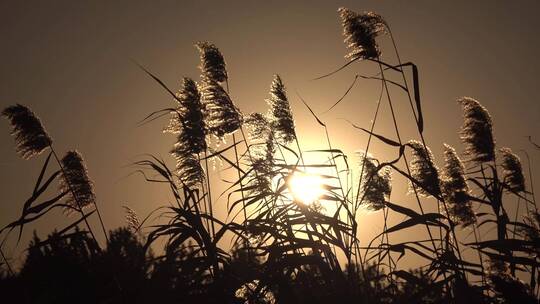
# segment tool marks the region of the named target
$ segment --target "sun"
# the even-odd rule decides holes
[[[324,192],[323,185],[323,178],[319,175],[300,172],[295,172],[290,178],[288,182],[288,186],[295,200],[304,204],[307,205],[311,204],[319,198],[321,197]]]

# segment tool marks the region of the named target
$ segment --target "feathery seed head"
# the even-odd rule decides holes
[[[252,113],[248,115],[248,116],[244,118],[245,123],[249,130],[250,139],[258,141],[264,140],[271,135],[272,131],[269,120],[264,114],[258,113]]]
[[[287,98],[285,88],[279,75],[275,75],[271,85],[270,93],[271,97],[267,101],[270,107],[270,111],[269,116],[271,120],[272,127],[275,131],[277,140],[281,143],[287,144],[296,139],[295,127],[292,113],[289,102]]]
[[[262,194],[270,194],[272,185],[271,181],[274,176],[274,155],[275,151],[274,138],[274,133],[267,117],[260,113],[252,113],[246,117],[245,121],[250,131],[250,139],[255,142],[251,148],[252,153],[250,159],[250,166],[253,170],[248,178],[248,182],[251,186],[255,186],[251,192]]]
[[[66,203],[72,207],[65,210],[68,215],[73,212],[73,210],[83,209],[94,204],[96,199],[94,191],[93,184],[88,175],[88,172],[81,154],[76,151],[68,151],[61,160],[63,172],[62,178],[60,180],[60,190],[63,192],[68,192],[68,197]]]
[[[123,205],[123,207],[126,213],[125,217],[126,223],[129,229],[132,233],[134,233],[138,232],[140,226],[140,222],[139,218],[137,214],[133,209],[128,206]]]
[[[465,179],[465,171],[464,166],[462,162],[456,152],[454,148],[444,143],[444,152],[445,164],[442,170],[441,182],[444,186],[445,190],[450,191],[456,191],[461,190],[468,191],[468,186]]]
[[[370,12],[360,14],[343,7],[338,9],[342,21],[343,33],[345,37],[345,42],[350,50],[350,53],[344,56],[349,59],[377,59],[380,55],[380,50],[375,40],[378,35],[387,33],[387,26],[385,21],[380,15]]]
[[[240,300],[245,302],[242,303],[249,304],[253,303],[268,304],[273,304],[276,302],[275,297],[273,293],[270,289],[265,286],[260,286],[259,280],[254,280],[244,284],[239,288],[235,292],[235,297]]]
[[[364,152],[358,152],[360,159],[360,163],[362,167],[360,170],[362,173],[362,184],[360,185],[362,194],[361,204],[365,206],[369,210],[376,211],[382,209],[387,201],[389,200],[392,188],[391,181],[391,172],[389,167],[385,167],[377,171],[378,165],[378,161]]]
[[[39,154],[49,147],[52,143],[51,137],[49,136],[41,123],[40,119],[27,107],[19,104],[6,107],[2,112],[2,116],[4,116],[10,121],[12,128],[11,134],[14,136],[16,144],[16,152],[24,159],[29,159],[34,156]]]
[[[503,169],[504,179],[506,183],[511,190],[516,192],[520,192],[525,191],[525,180],[523,172],[520,158],[509,148],[504,147],[499,150],[502,154],[502,163],[501,165]]]
[[[466,147],[465,154],[473,161],[479,163],[486,162],[494,160],[495,154],[495,142],[492,131],[492,120],[490,115],[486,108],[480,104],[477,100],[469,97],[462,97],[457,100],[462,105],[464,120],[460,133],[461,140],[462,140]]]
[[[441,193],[439,185],[439,175],[437,166],[433,163],[433,156],[431,150],[423,145],[423,144],[415,140],[411,140],[406,144],[412,148],[412,158],[409,165],[410,167],[411,175],[419,184],[417,191],[419,194],[427,196],[433,195],[437,196]],[[409,181],[409,188],[411,192],[414,191],[414,185],[412,181]]]
[[[208,78],[204,78],[201,87],[203,107],[204,107],[206,114],[206,125],[209,132],[219,138],[223,138],[226,135],[234,132],[240,128],[242,124],[242,116],[239,109],[234,104],[227,93],[220,84],[215,81]]]
[[[176,158],[176,169],[178,178],[181,184],[186,186],[189,188],[201,186],[205,179],[205,174],[203,169],[198,159],[194,154],[186,153],[182,151],[176,151],[174,149],[170,152]]]
[[[520,232],[524,239],[530,242],[539,243],[540,241],[540,213],[536,211],[532,211],[532,212],[525,216],[523,222],[527,225],[518,228]]]
[[[469,190],[465,177],[464,167],[454,148],[444,143],[444,150],[445,164],[441,172],[440,183],[440,187],[444,200],[448,203],[449,215],[453,221],[454,221],[465,227],[471,225],[476,221],[476,217],[472,209],[472,205],[470,201]]]
[[[183,86],[179,93],[177,94],[179,105],[175,112],[172,113],[171,121],[165,131],[172,133],[177,134],[177,141],[174,150],[178,152],[198,154],[206,150],[207,146],[205,137],[206,133],[206,127],[201,99],[196,83],[191,78],[183,78]]]
[[[199,42],[195,44],[198,49],[200,53],[200,59],[201,63],[200,68],[202,72],[204,78],[208,78],[216,82],[221,82],[226,81],[228,77],[226,69],[226,64],[223,56],[219,50],[215,45],[208,42]]]

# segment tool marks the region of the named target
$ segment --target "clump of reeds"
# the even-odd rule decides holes
[[[338,11],[342,20],[343,34],[345,37],[345,41],[351,52],[344,57],[352,60],[359,59],[377,59],[381,53],[378,45],[375,39],[378,35],[386,33],[386,23],[382,17],[376,13],[370,12],[360,14],[343,7],[338,9]]]
[[[439,183],[440,185],[438,169],[433,160],[434,160],[433,155],[430,149],[419,142],[415,140],[411,140],[406,144],[412,148],[412,158],[409,165],[410,167],[411,177],[416,180],[416,183],[409,179],[409,188],[412,193],[416,187],[416,193],[427,196],[433,196],[437,197],[440,193]]]
[[[38,117],[30,109],[23,105],[17,104],[6,108],[2,111],[2,115],[9,119],[12,126],[12,130],[11,134],[15,137],[16,145],[16,150],[23,159],[28,159],[36,155],[38,155],[46,149],[52,144],[52,139],[46,131]]]
[[[504,180],[506,184],[510,190],[516,192],[520,192],[525,191],[525,178],[523,172],[520,158],[509,148],[504,147],[500,149],[502,156],[502,160],[501,165],[503,169]]]
[[[463,226],[468,226],[474,223],[476,220],[469,197],[469,188],[466,181],[464,165],[457,154],[454,148],[444,143],[444,154],[445,164],[441,171],[440,186],[444,200],[449,204],[448,209],[450,217]]]
[[[391,172],[389,167],[384,167],[379,169],[377,160],[363,152],[359,152],[361,168],[359,172],[363,172],[361,187],[361,191],[362,199],[360,200],[361,204],[369,210],[376,211],[382,209],[387,201],[389,200],[392,188],[391,181]]]
[[[460,133],[461,139],[465,145],[465,153],[470,159],[472,161],[479,163],[493,161],[495,157],[495,142],[492,131],[493,126],[491,117],[487,109],[476,100],[470,97],[462,97],[457,100],[462,105],[464,120]]]
[[[66,201],[67,205],[73,207],[65,209],[68,214],[75,210],[81,211],[86,208],[95,204],[95,196],[93,184],[88,175],[88,172],[82,156],[78,151],[68,151],[61,160],[63,173],[60,180],[60,191],[69,193]]]

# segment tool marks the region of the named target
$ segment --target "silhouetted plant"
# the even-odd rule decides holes
[[[22,105],[18,104],[5,108],[1,114],[11,121],[12,129],[12,134],[15,138],[17,151],[23,159],[28,159],[43,152],[46,149],[52,144],[52,138],[50,137],[41,123],[40,119],[28,108]]]
[[[360,78],[380,81],[389,103],[396,139],[377,134],[374,129],[379,112],[379,101],[370,130],[355,126],[369,134],[368,145],[360,154],[359,179],[355,180],[346,155],[332,144],[326,125],[306,101],[301,100],[325,132],[327,147],[311,151],[301,151],[290,104],[281,78],[275,74],[270,90],[267,114],[254,113],[244,116],[230,98],[225,60],[219,49],[209,42],[199,42],[201,83],[185,77],[177,94],[144,68],[177,102],[176,106],[151,113],[145,122],[171,113],[172,117],[165,130],[177,136],[171,153],[177,163],[172,170],[164,160],[151,156],[134,164],[145,179],[166,186],[171,198],[170,204],[155,210],[161,212],[150,227],[142,227],[153,212],[141,221],[133,209],[125,206],[127,227],[106,233],[106,247],[98,246],[87,219],[94,211],[84,212],[84,207],[95,207],[96,197],[82,155],[72,150],[59,160],[52,146],[52,141],[39,120],[28,108],[20,105],[9,107],[1,113],[11,121],[19,155],[27,159],[49,148],[51,152],[45,161],[31,196],[24,204],[21,217],[3,228],[0,232],[18,229],[20,237],[24,226],[57,208],[80,212],[81,218],[42,241],[36,235],[28,248],[27,258],[18,273],[7,276],[0,270],[0,291],[25,303],[127,303],[150,302],[218,303],[474,303],[537,302],[540,231],[540,217],[534,202],[528,198],[520,158],[508,148],[500,148],[501,158],[496,160],[492,118],[486,108],[473,98],[463,97],[457,100],[463,106],[464,122],[459,133],[464,146],[465,166],[455,148],[444,144],[444,165],[440,170],[424,138],[417,66],[412,63],[402,63],[389,27],[382,17],[372,12],[360,14],[341,7],[339,12],[349,52],[347,65],[360,60],[376,63],[381,73],[374,76],[357,75],[353,84]],[[388,85],[395,86],[407,95],[420,140],[403,140]],[[384,229],[366,245],[360,243],[358,213],[360,206],[384,213]],[[302,201],[295,193],[291,182],[298,175],[306,175],[321,167],[330,173],[319,174],[321,193],[310,201]],[[216,169],[236,171],[237,180],[224,180],[223,202],[213,199],[208,161],[218,159],[228,167]],[[392,181],[391,171],[407,180],[418,204],[417,211],[391,201]],[[397,151],[397,159],[380,162],[368,154],[372,138]],[[388,33],[395,49],[398,65],[383,61],[376,37]],[[527,215],[522,221],[508,219],[509,199],[516,198],[527,203]],[[411,233],[411,239],[390,239],[391,234],[422,226],[426,228],[428,240]],[[416,269],[406,270],[398,265],[405,255],[415,255],[428,262]],[[55,197],[38,201],[51,183],[59,178],[61,187]],[[465,243],[454,230],[465,226],[474,232],[475,242]],[[51,156],[57,159],[60,169],[45,177]],[[326,160],[308,163],[302,153],[319,153]],[[425,211],[426,201],[432,197],[437,201],[437,212]],[[390,226],[387,219],[391,211],[404,219]],[[228,216],[224,221],[214,215],[214,207],[224,209]],[[409,87],[404,68],[412,68],[413,87]],[[478,253],[478,259],[462,256],[466,249]],[[216,136],[226,146],[214,145],[208,136]],[[497,230],[496,238],[482,231],[494,226]],[[402,81],[389,80],[392,73],[402,74]],[[83,220],[89,228],[87,232],[77,228]],[[249,129],[249,139],[244,134],[243,125]],[[492,209],[475,213],[482,206]],[[233,144],[224,143],[229,134]],[[519,280],[528,276],[529,284]],[[296,148],[288,147],[295,140]],[[238,132],[244,140],[237,141]]]

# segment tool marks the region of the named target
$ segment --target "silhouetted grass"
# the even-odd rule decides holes
[[[452,147],[445,144],[443,167],[439,167],[425,140],[418,67],[412,62],[402,63],[388,23],[376,13],[358,13],[340,7],[345,39],[350,51],[347,64],[317,79],[329,77],[361,60],[380,69],[377,75],[357,75],[345,94],[361,79],[375,80],[381,84],[380,98],[370,126],[353,126],[369,136],[358,163],[353,166],[345,153],[334,145],[325,124],[302,98],[304,105],[324,131],[319,150],[303,151],[298,138],[285,84],[278,74],[271,83],[268,113],[243,114],[230,96],[225,58],[216,46],[208,42],[199,42],[201,76],[199,83],[187,77],[176,95],[158,76],[140,67],[175,99],[176,105],[152,113],[144,119],[143,124],[170,114],[171,120],[164,130],[177,136],[171,151],[177,164],[171,169],[165,160],[150,156],[135,163],[136,169],[147,181],[163,185],[173,198],[171,205],[158,208],[141,220],[133,210],[126,206],[126,226],[106,234],[106,244],[100,247],[86,218],[98,211],[91,181],[80,153],[72,151],[60,160],[52,148],[52,140],[33,111],[21,105],[9,107],[2,113],[11,121],[18,151],[24,159],[35,156],[50,148],[32,194],[22,207],[22,217],[3,227],[0,233],[18,230],[19,238],[25,226],[57,207],[79,213],[79,219],[44,240],[35,237],[28,248],[26,260],[16,273],[1,250],[7,272],[1,272],[1,297],[28,303],[143,303],[151,302],[228,303],[537,303],[539,294],[540,219],[531,185],[528,191],[520,159],[510,148],[501,148],[498,156],[493,131],[493,121],[487,109],[471,97],[457,99],[463,108],[463,125],[459,133],[465,151],[462,156]],[[298,174],[311,173],[321,169],[322,194],[312,202],[299,201],[288,183]],[[363,209],[384,212],[384,229],[365,245],[358,238],[359,212]],[[418,139],[404,139],[392,101],[403,97],[409,102]],[[414,210],[391,200],[392,181],[396,176],[406,180],[417,204]],[[382,101],[388,102],[393,125],[393,135],[381,135],[374,129]],[[233,181],[222,180],[227,190],[218,196],[212,182],[221,182],[210,176],[209,162],[222,164],[218,169],[233,176]],[[380,161],[370,151],[372,141],[378,141],[396,151],[396,159]],[[397,63],[384,62],[377,39],[386,35],[390,38]],[[426,230],[426,237],[415,234],[407,241],[391,242],[390,235],[419,227]],[[426,264],[411,270],[402,268],[400,261],[406,256],[415,256]],[[49,199],[42,196],[54,181],[60,181],[58,193]],[[527,215],[523,218],[508,216],[521,203],[525,204]],[[391,226],[386,222],[390,212],[402,216],[404,220]],[[52,155],[60,167],[47,178],[46,173]],[[475,242],[465,243],[457,231],[474,233]],[[424,211],[428,199],[436,201],[437,211]],[[220,219],[215,216],[217,208],[225,209],[228,218]],[[307,162],[306,153],[319,155],[319,162]],[[396,86],[403,95],[391,95],[388,85]],[[402,75],[400,82],[386,79],[396,74]],[[474,258],[464,258],[463,252],[474,251]],[[329,110],[342,101],[342,96]],[[496,229],[495,237],[488,231]]]

